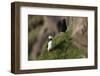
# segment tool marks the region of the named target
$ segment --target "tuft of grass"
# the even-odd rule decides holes
[[[54,37],[53,42],[53,49],[49,52],[48,53],[47,46],[47,41],[43,46],[41,55],[37,57],[37,60],[44,60],[59,59],[71,59],[82,58],[83,54],[81,49],[78,48],[74,45],[73,45],[72,41],[74,40],[72,40],[70,35],[72,34],[68,31],[66,32],[62,32],[56,36]]]

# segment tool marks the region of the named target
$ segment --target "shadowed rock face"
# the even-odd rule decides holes
[[[57,25],[58,27],[58,31],[61,32],[65,32],[67,30],[66,19],[62,19],[64,20],[58,21]],[[62,26],[63,24],[63,28]]]

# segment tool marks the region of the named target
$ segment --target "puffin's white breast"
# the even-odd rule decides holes
[[[52,40],[48,42],[48,50],[49,52],[52,48]]]

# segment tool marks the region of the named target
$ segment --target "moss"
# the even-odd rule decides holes
[[[54,59],[69,59],[82,58],[82,54],[83,56],[82,51],[83,50],[81,50],[72,44],[72,40],[70,34],[70,32],[69,31],[64,33],[62,32],[54,37],[53,42],[53,49],[49,52],[48,53],[47,46],[47,42],[45,43],[42,49],[42,52],[40,56],[39,55],[37,59],[40,60],[47,60],[51,59],[49,60]]]

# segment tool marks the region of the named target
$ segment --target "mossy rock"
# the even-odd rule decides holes
[[[76,47],[76,46],[72,44],[72,40],[70,34],[70,32],[61,32],[60,34],[56,35],[53,39],[53,49],[49,52],[48,53],[47,46],[47,42],[43,45],[42,52],[40,56],[38,56],[37,60],[44,60],[59,59],[71,59],[82,58],[83,57],[82,50]]]

